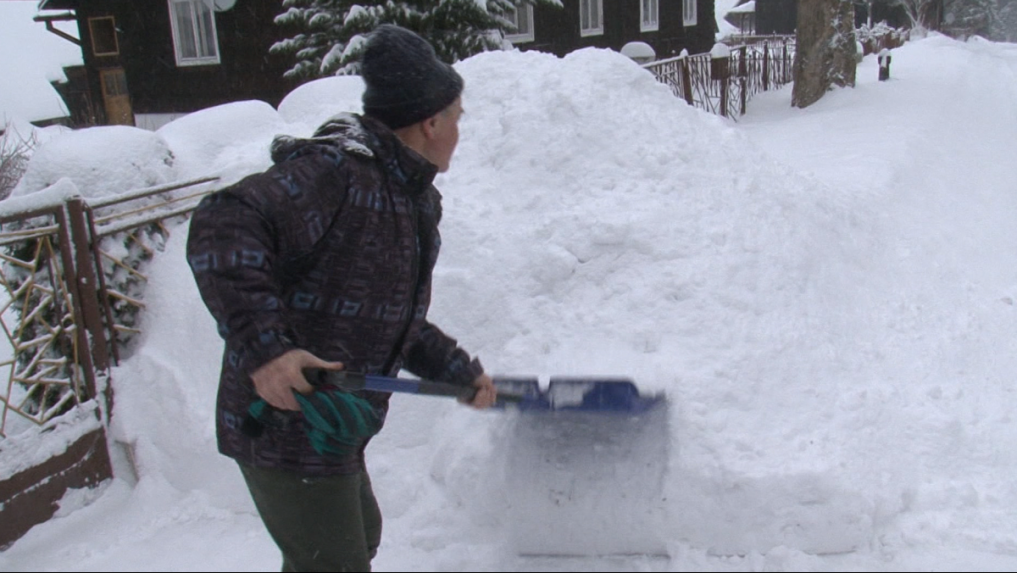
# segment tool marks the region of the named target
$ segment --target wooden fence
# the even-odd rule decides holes
[[[775,36],[758,38],[755,43],[738,46],[730,49],[730,56],[716,57],[710,54],[686,55],[650,63],[643,66],[654,74],[657,79],[670,87],[675,95],[685,100],[688,104],[712,113],[735,119],[746,112],[747,104],[751,97],[761,92],[776,89],[793,81],[793,70],[795,43],[794,37]]]
[[[50,518],[57,509],[57,502],[69,488],[93,487],[113,476],[105,429],[114,399],[109,381],[110,366],[118,362],[136,328],[134,322],[144,305],[141,294],[148,280],[139,262],[152,257],[169,236],[165,222],[185,216],[210,189],[215,177],[136,191],[106,199],[88,200],[75,196],[28,201],[20,210],[16,199],[5,201],[0,216],[0,373],[0,550],[14,542],[33,526]]]

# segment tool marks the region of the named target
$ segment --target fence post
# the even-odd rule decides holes
[[[720,115],[724,117],[728,117],[728,103],[729,95],[731,52],[729,47],[721,43],[716,43],[711,51],[711,81],[719,82],[720,94]]]
[[[681,70],[683,94],[685,100],[690,107],[694,105],[691,73],[688,60],[687,58],[681,58]]]
[[[747,93],[748,89],[747,80],[748,76],[747,63],[748,54],[747,50],[747,46],[743,46],[740,50],[739,75],[740,91],[741,89],[740,100],[740,115],[745,115],[747,108]]]
[[[763,64],[762,81],[763,91],[769,91],[769,74],[770,72],[768,43],[763,43]]]
[[[782,83],[785,84],[789,83],[791,79],[790,77],[791,73],[790,71],[791,67],[788,48],[788,45],[785,41],[783,48],[783,64]]]
[[[892,58],[890,50],[883,48],[878,55],[879,72],[878,73],[878,81],[884,81],[889,80],[890,76],[890,65]]]
[[[96,269],[101,262],[95,259],[92,243],[93,239],[86,216],[86,207],[82,198],[72,198],[66,202],[69,230],[75,265],[74,303],[78,308],[90,339],[91,344],[84,346],[91,358],[91,363],[96,372],[108,371],[110,365],[108,344],[106,328],[99,305],[101,300]],[[112,403],[112,390],[108,384],[103,392],[108,413]]]

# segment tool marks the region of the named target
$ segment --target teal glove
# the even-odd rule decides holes
[[[305,419],[305,429],[313,447],[320,455],[331,455],[344,456],[354,453],[364,440],[373,436],[380,431],[384,423],[384,416],[380,413],[366,400],[352,393],[336,389],[317,390],[309,395],[296,394],[296,398],[300,405]]]
[[[295,394],[305,420],[305,431],[315,451],[322,455],[346,456],[354,453],[364,440],[378,433],[384,424],[384,414],[379,412],[366,400],[352,393],[336,389],[316,391],[309,395]],[[254,438],[260,437],[265,427],[278,425],[277,411],[259,398],[251,404],[242,428],[243,433]]]

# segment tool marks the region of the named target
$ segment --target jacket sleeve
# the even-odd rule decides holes
[[[459,347],[457,341],[444,333],[431,323],[426,322],[417,339],[410,348],[404,368],[422,378],[466,386],[470,385],[479,376],[485,372],[478,359],[472,359],[468,353]]]
[[[230,343],[231,352],[238,353],[229,357],[241,371],[249,374],[264,364],[295,347],[293,334],[286,322],[281,297],[281,287],[275,273],[280,258],[277,248],[278,237],[274,230],[275,223],[258,207],[245,198],[242,181],[238,186],[207,196],[196,210],[190,224],[187,247],[187,257],[203,301],[217,322],[220,335]]]

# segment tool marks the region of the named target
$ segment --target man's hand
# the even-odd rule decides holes
[[[482,374],[474,380],[473,385],[478,388],[473,400],[468,404],[472,407],[480,410],[488,408],[495,404],[497,397],[497,390],[491,377],[486,374]]]
[[[257,394],[270,405],[281,410],[300,410],[299,404],[293,395],[294,391],[303,394],[310,394],[314,389],[307,381],[302,372],[306,368],[320,368],[330,370],[341,370],[345,366],[340,362],[327,362],[304,350],[296,349],[287,352],[262,366],[251,375]]]

